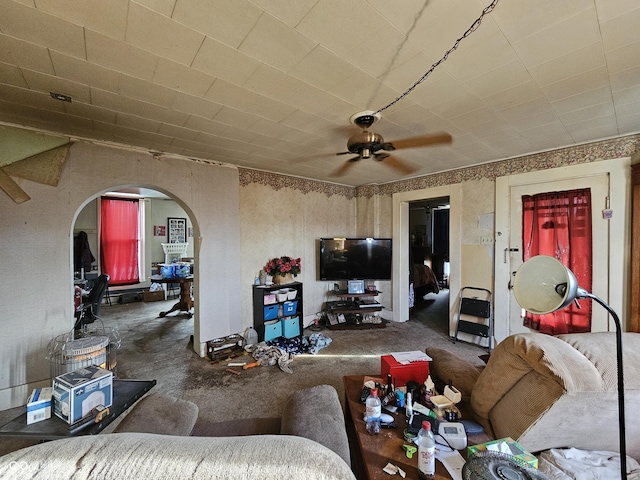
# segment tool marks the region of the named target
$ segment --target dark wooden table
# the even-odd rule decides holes
[[[52,413],[51,418],[28,425],[26,423],[26,411],[0,428],[0,437],[11,437],[44,440],[53,440],[83,435],[94,435],[99,433],[157,384],[155,380],[125,380],[113,379],[113,399],[112,404],[109,408],[109,415],[105,415],[99,423],[95,422],[93,418],[85,419],[70,425]]]
[[[407,473],[407,479],[418,479],[417,453],[409,460],[401,446],[407,443],[403,437],[403,432],[406,426],[406,416],[401,413],[394,414],[397,429],[382,429],[378,435],[372,435],[367,432],[364,417],[365,405],[360,400],[364,377],[360,375],[342,377],[345,391],[345,418],[352,459],[352,469],[359,480],[389,480],[390,476],[382,470],[388,462],[396,465]],[[440,480],[452,478],[442,463],[436,460],[436,479]],[[467,436],[470,444],[482,443],[491,439],[485,434]],[[466,448],[461,454],[466,457]]]
[[[163,317],[175,311],[185,311],[190,318],[192,315],[191,310],[193,307],[193,300],[191,294],[191,285],[193,281],[193,275],[189,275],[186,277],[164,278],[160,275],[150,275],[150,281],[157,283],[164,283],[171,284],[176,283],[180,285],[180,297],[178,302],[168,311],[164,312],[160,312],[159,316]]]

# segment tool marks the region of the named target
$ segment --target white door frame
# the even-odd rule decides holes
[[[445,186],[393,194],[393,275],[392,298],[393,307],[392,316],[393,321],[404,322],[409,320],[409,273],[408,269],[409,261],[409,202],[434,198],[449,197],[450,207],[450,216],[449,255],[451,268],[449,286],[450,291],[449,300],[449,331],[452,331],[452,306],[457,297],[460,288],[461,250],[460,240],[462,197],[462,188],[460,184],[454,184]]]
[[[630,235],[628,216],[630,205],[630,158],[608,160],[500,177],[496,178],[495,250],[494,255],[495,269],[494,292],[494,333],[498,343],[510,335],[509,320],[509,293],[507,287],[510,276],[509,262],[504,263],[502,252],[509,248],[510,202],[511,187],[562,179],[574,179],[603,174],[609,174],[610,182],[610,207],[613,211],[613,216],[609,222],[609,264],[608,271],[602,273],[609,276],[609,290],[607,298],[602,298],[619,314],[625,331],[628,306],[628,290]],[[594,209],[600,208],[594,204]]]

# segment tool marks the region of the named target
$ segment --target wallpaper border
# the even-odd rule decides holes
[[[353,187],[239,167],[240,186],[244,187],[253,183],[268,186],[276,190],[284,188],[292,188],[306,194],[313,192],[322,193],[328,196],[340,195],[350,199],[356,197],[370,198],[375,195],[391,195],[398,193],[454,184],[485,178],[494,179],[501,176],[591,162],[608,159],[629,157],[640,150],[640,133],[627,136],[518,157],[496,161],[474,166],[383,184],[367,185],[359,187]]]

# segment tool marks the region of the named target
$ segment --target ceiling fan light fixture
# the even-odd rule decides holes
[[[379,121],[381,117],[380,114],[374,111],[368,110],[353,114],[350,118],[350,122],[355,125],[365,129],[371,126]]]
[[[360,153],[361,158],[366,159],[372,158],[371,157],[371,150],[368,148],[363,148]]]

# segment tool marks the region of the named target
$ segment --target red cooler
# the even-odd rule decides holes
[[[421,384],[423,384],[429,374],[429,361],[417,361],[406,364],[402,364],[396,361],[392,355],[381,356],[381,376],[384,380],[390,372],[395,387],[401,387],[406,385],[407,381],[413,380]]]

